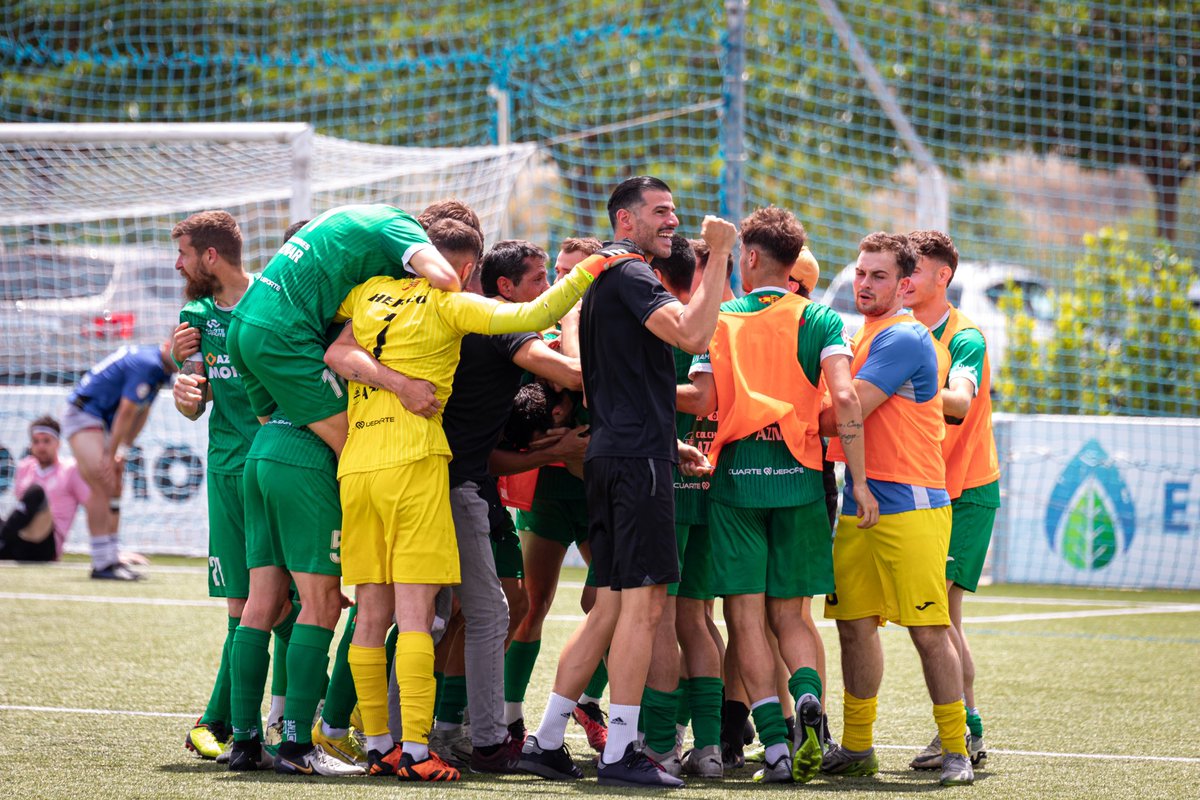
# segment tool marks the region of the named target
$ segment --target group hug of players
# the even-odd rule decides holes
[[[973,695],[974,669],[961,627],[961,597],[979,582],[999,495],[985,343],[979,329],[945,300],[958,254],[942,233],[872,234],[861,241],[853,287],[865,326],[850,340],[837,313],[807,298],[819,275],[801,224],[785,209],[759,208],[739,225],[706,216],[698,240],[683,239],[669,186],[645,175],[619,184],[608,203],[613,242],[567,239],[548,287],[546,253],[529,242],[506,240],[486,250],[478,215],[459,201],[436,202],[417,217],[386,205],[343,206],[292,227],[260,275],[245,271],[237,222],[220,210],[194,214],[173,229],[187,300],[172,342],[177,410],[198,420],[210,403],[208,477],[210,594],[227,598],[230,622],[211,699],[185,743],[237,771],[272,768],[283,774],[395,776],[406,781],[455,781],[463,770],[581,779],[564,739],[571,719],[583,726],[603,784],[674,787],[686,776],[717,779],[745,764],[743,732],[751,716],[761,745],[756,782],[808,782],[818,774],[867,777],[879,771],[872,735],[883,665],[878,627],[888,621],[907,627],[922,662],[938,734],[911,766],[941,770],[941,784],[970,783],[985,752]],[[564,555],[573,542],[589,561],[583,620],[562,651],[541,724],[526,732],[523,704]],[[825,713],[825,653],[810,610],[818,594],[839,630],[844,687],[841,743],[835,743]],[[845,463],[845,487],[835,529],[836,491],[827,459]],[[732,250],[739,241],[743,298],[728,292]],[[723,598],[727,644],[711,617],[716,597]],[[329,665],[335,627],[347,607],[350,617]],[[268,673],[273,673],[267,725],[261,715]],[[608,684],[608,720],[598,705]]]

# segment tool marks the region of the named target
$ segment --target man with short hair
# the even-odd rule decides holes
[[[741,249],[740,270],[748,295],[724,304],[710,351],[693,362],[694,407],[703,413],[717,412],[718,422],[710,453],[715,467],[709,497],[708,517],[714,553],[713,592],[724,597],[731,645],[765,754],[765,767],[755,778],[764,782],[809,782],[819,770],[822,751],[820,644],[809,622],[811,597],[834,591],[832,553],[825,505],[819,418],[824,386],[830,391],[839,434],[848,451],[848,471],[858,478],[855,491],[861,528],[871,528],[877,517],[876,501],[865,484],[861,410],[850,379],[850,354],[840,317],[833,310],[788,292],[787,281],[807,237],[801,224],[785,209],[770,207],[757,209],[740,224]],[[764,628],[764,619],[778,642],[796,712],[794,746],[788,747],[788,730],[775,680],[775,658]]]
[[[542,723],[524,746],[520,768],[554,779],[581,778],[562,740],[581,691],[607,648],[610,677],[610,713],[607,740],[597,771],[601,784],[681,787],[680,779],[663,773],[636,745],[638,716],[650,660],[650,649],[665,603],[667,585],[679,579],[671,466],[684,456],[683,470],[693,472],[705,463],[700,451],[680,444],[675,435],[675,373],[671,345],[697,354],[705,349],[715,327],[723,275],[713,270],[684,307],[655,277],[644,257],[667,258],[678,220],[669,186],[658,178],[639,176],[620,183],[609,199],[608,210],[615,237],[634,257],[602,276],[585,297],[581,314],[580,343],[585,395],[593,418],[585,471],[594,577],[598,585],[596,604],[564,649]],[[706,216],[701,231],[719,261],[731,250],[736,231],[730,222]]]
[[[688,243],[692,246],[697,261],[691,290],[694,292],[702,279],[709,262],[709,246],[701,239],[690,239]],[[734,265],[733,257],[731,253],[725,260],[725,282],[722,294],[722,302],[726,302],[735,298],[731,285],[731,281]]]
[[[242,374],[254,413],[264,423],[278,407],[292,424],[310,428],[339,456],[346,439],[346,396],[340,382],[324,363],[326,327],[333,321],[339,303],[354,286],[374,276],[424,275],[437,287],[456,292],[461,286],[451,268],[431,244],[417,220],[402,210],[386,205],[350,205],[331,209],[308,222],[282,246],[238,304],[229,328],[228,343],[231,363]]]
[[[144,426],[159,390],[178,369],[170,354],[171,344],[122,346],[83,375],[68,397],[61,424],[81,474],[91,491],[85,505],[89,530],[93,579],[136,581],[143,576],[121,563],[118,534],[121,487],[126,455]]]
[[[359,613],[349,658],[358,691],[372,773],[392,772],[404,781],[455,781],[460,773],[429,750],[427,741],[434,710],[433,644],[430,632],[434,598],[442,586],[459,584],[461,574],[449,489],[449,450],[438,409],[430,418],[408,413],[393,394],[360,381],[345,356],[359,351],[336,342],[327,355],[328,363],[351,377],[349,414],[350,432],[338,470],[346,518],[343,554],[345,583],[357,586]],[[437,291],[427,280],[374,278],[354,288],[339,307],[339,316],[352,320],[343,337],[371,350],[381,365],[430,381],[442,403],[449,396],[463,337],[469,333],[501,334],[536,330],[549,325],[567,311],[594,280],[620,253],[595,256],[536,302],[510,305],[472,295]],[[455,220],[443,219],[430,226],[429,237],[453,266],[457,279],[465,284],[474,270],[483,242],[475,230]],[[399,631],[395,661],[404,729],[402,747],[392,750],[387,732],[387,687],[384,639],[394,614]]]
[[[52,561],[58,559],[78,508],[88,502],[89,490],[73,459],[59,459],[61,430],[58,422],[51,416],[45,415],[33,420],[29,427],[30,453],[18,462],[13,489],[19,503],[4,523],[0,537],[0,558],[21,561]]]
[[[991,420],[990,367],[986,342],[978,326],[947,301],[946,292],[958,269],[958,253],[949,235],[929,229],[908,234],[918,256],[905,301],[915,317],[929,328],[934,338],[948,349],[950,356],[949,377],[941,392],[947,426],[942,448],[946,461],[947,490],[951,498],[952,524],[946,574],[952,639],[962,664],[964,702],[968,729],[968,752],[974,766],[986,759],[983,741],[983,726],[974,698],[975,665],[962,625],[962,604],[964,592],[977,590],[1000,501],[998,460]],[[915,769],[936,769],[942,767],[942,746],[937,736],[910,764]]]
[[[820,771],[833,775],[870,776],[879,770],[872,739],[877,697],[883,674],[883,656],[877,628],[888,620],[906,627],[920,657],[943,750],[942,785],[973,783],[973,771],[966,749],[961,664],[951,640],[945,575],[951,525],[951,512],[941,445],[945,432],[941,390],[949,357],[903,306],[917,258],[906,236],[879,232],[862,239],[854,279],[857,306],[866,323],[853,339],[852,372],[864,419],[867,485],[879,502],[879,523],[869,532],[856,527],[854,516],[859,510],[860,483],[849,473],[833,549],[836,592],[826,597],[825,616],[837,620],[845,685],[843,741],[825,754]],[[836,438],[830,445],[830,459],[847,462],[847,452]],[[835,430],[832,409],[821,415],[821,432],[831,436]]]

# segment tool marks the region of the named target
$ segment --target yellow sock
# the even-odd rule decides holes
[[[363,727],[362,734],[369,736],[387,735],[388,731],[388,680],[386,652],[384,647],[363,647],[350,643],[348,650],[347,659],[355,685]]]
[[[873,726],[877,712],[877,697],[860,699],[845,691],[844,696],[844,725],[841,745],[845,749],[856,752],[862,752],[870,749],[873,745]]]
[[[404,742],[427,743],[429,731],[433,723],[436,687],[433,671],[434,661],[434,648],[431,635],[421,632],[401,632],[397,639],[395,662],[396,675],[399,686]]]
[[[961,700],[956,700],[950,703],[933,705],[933,714],[938,730],[944,752],[967,755],[965,738],[966,726],[966,718],[964,706]]]

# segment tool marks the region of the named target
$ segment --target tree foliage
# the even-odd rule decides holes
[[[1200,414],[1200,311],[1189,303],[1188,290],[1195,278],[1190,262],[1179,258],[1170,245],[1164,243],[1145,253],[1130,244],[1126,233],[1105,229],[1085,237],[1086,251],[1052,295],[1058,313],[1050,337],[1043,339],[1033,318],[1026,313],[1019,291],[1003,299],[1000,306],[1009,316],[1008,347],[996,386],[1000,410],[1024,413],[1111,414],[1194,417]]]

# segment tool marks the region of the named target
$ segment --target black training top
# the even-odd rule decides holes
[[[469,480],[479,484],[488,479],[488,459],[499,439],[511,411],[513,400],[520,387],[523,370],[511,361],[525,343],[539,336],[533,332],[490,336],[470,334],[462,339],[460,360],[454,376],[451,394],[443,414],[443,428],[453,455],[449,468],[450,486],[455,487]]]
[[[675,376],[672,349],[644,326],[647,319],[657,309],[676,300],[660,283],[646,262],[636,261],[612,268],[597,278],[584,296],[580,326],[581,364],[588,407],[591,417],[591,436],[585,460],[600,457],[636,457],[677,461],[675,425]]]

